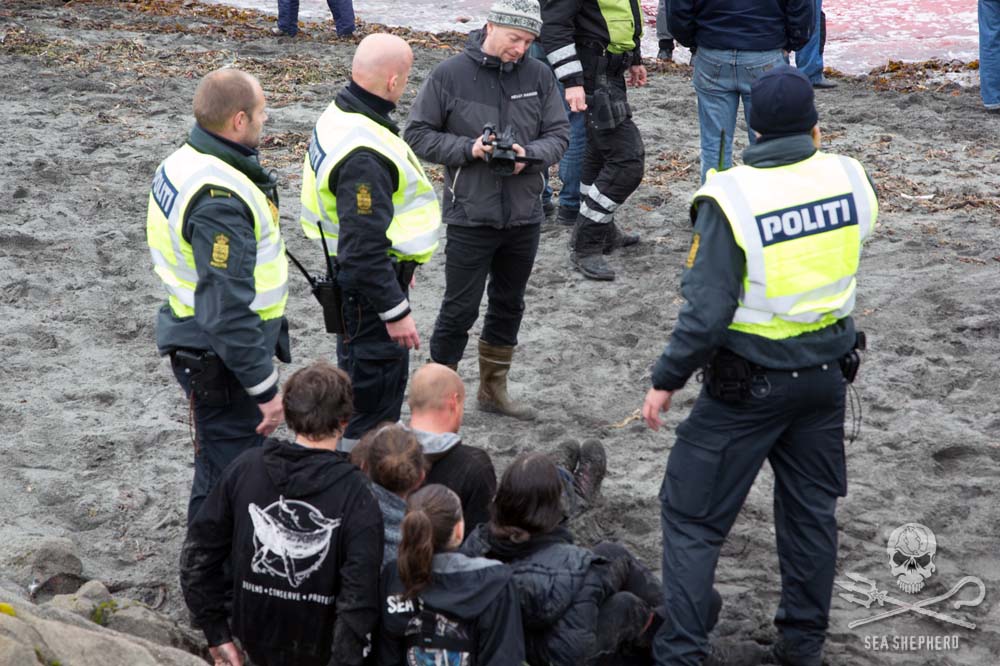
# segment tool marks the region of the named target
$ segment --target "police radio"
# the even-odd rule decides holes
[[[286,253],[309,283],[313,294],[322,307],[326,332],[336,334],[344,334],[346,330],[343,317],[343,302],[342,291],[337,279],[339,271],[339,266],[335,258],[330,257],[325,235],[320,227],[320,238],[327,264],[327,273],[322,276],[313,277],[286,247]]]

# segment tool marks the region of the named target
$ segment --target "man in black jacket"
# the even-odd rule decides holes
[[[196,122],[186,143],[158,166],[149,197],[146,234],[155,268],[168,293],[168,302],[160,308],[155,325],[158,353],[170,356],[173,373],[191,402],[195,424],[195,469],[188,509],[189,524],[227,465],[247,449],[259,445],[282,421],[282,409],[273,357],[290,362],[288,327],[283,313],[287,296],[287,263],[278,225],[276,176],[259,165],[257,149],[266,117],[264,94],[257,79],[237,69],[219,69],[205,76],[196,90],[193,103]]]
[[[444,220],[447,224],[446,292],[431,341],[431,360],[455,368],[462,357],[489,277],[488,307],[479,345],[480,387],[477,395],[480,408],[526,420],[534,419],[537,413],[530,406],[512,401],[507,392],[507,378],[524,309],[524,295],[538,246],[543,215],[541,198],[548,166],[559,161],[569,142],[569,123],[551,70],[543,63],[525,55],[542,27],[537,0],[497,0],[491,9],[485,30],[472,32],[464,53],[449,58],[432,71],[413,104],[404,137],[424,160],[445,165]],[[511,138],[518,161],[497,160],[490,136],[500,139],[505,133]],[[484,138],[486,125],[493,131]]]
[[[355,413],[343,437],[342,448],[348,452],[365,433],[379,422],[399,420],[408,374],[409,349],[419,348],[420,340],[408,301],[408,290],[416,268],[430,259],[439,242],[440,210],[433,187],[390,116],[405,88],[413,59],[411,48],[401,38],[386,34],[372,34],[360,42],[353,60],[351,82],[319,118],[303,167],[302,224],[307,236],[318,239],[321,232],[329,239],[327,246],[339,261],[338,282],[343,291],[344,334],[338,337],[338,364],[351,375],[355,394]]]
[[[784,56],[789,51],[801,49],[807,42],[812,30],[814,0],[670,0],[668,24],[675,40],[690,48],[697,47],[692,63],[694,68],[693,84],[697,94],[700,129],[701,159],[701,176],[703,183],[709,168],[729,168],[732,163],[732,142],[735,131],[737,110],[742,97],[749,141],[752,145],[756,139],[749,125],[751,109],[750,86],[762,73],[784,62]],[[725,146],[719,143],[724,130]]]
[[[216,663],[237,666],[243,662],[232,638],[237,638],[256,666],[325,666],[332,659],[337,665],[359,665],[378,616],[378,573],[383,551],[382,514],[363,474],[335,450],[352,412],[351,382],[343,371],[323,361],[297,371],[285,384],[283,403],[288,424],[295,434],[294,442],[271,439],[234,461],[207,499],[188,531],[180,562],[182,590],[195,625],[203,630]],[[223,563],[231,555],[235,578],[229,591],[223,575]],[[231,616],[227,591],[232,593]]]
[[[544,6],[542,40],[548,59],[565,88],[565,97],[571,111],[587,111],[587,148],[581,176],[581,205],[573,235],[571,262],[586,278],[598,280],[613,280],[615,276],[602,254],[639,242],[638,236],[623,234],[614,223],[614,213],[640,184],[644,169],[644,147],[627,101],[626,84],[637,86],[645,85],[647,75],[641,59],[640,45],[643,17],[638,0],[548,0]]]

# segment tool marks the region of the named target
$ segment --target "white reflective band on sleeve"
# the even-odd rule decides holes
[[[165,285],[169,293],[176,298],[184,305],[190,308],[194,308],[194,292],[191,288],[186,288],[182,286],[165,282]]]
[[[574,60],[555,68],[554,72],[557,78],[561,80],[563,78],[570,75],[578,73],[582,73],[582,66],[579,60]]]
[[[164,268],[172,272],[179,278],[188,282],[196,283],[198,279],[197,272],[189,267],[186,263],[179,261],[176,265],[169,262],[159,250],[151,247],[150,249],[154,265]]]
[[[404,242],[392,245],[392,249],[402,255],[408,256],[421,254],[425,252],[438,242],[439,236],[439,227],[428,232]]]
[[[383,321],[387,321],[399,315],[409,308],[408,299],[404,299],[402,302],[393,308],[385,312],[379,314],[380,319]]]
[[[288,288],[287,283],[274,289],[262,292],[256,294],[250,306],[252,310],[259,311],[278,304],[284,299],[288,292]]]
[[[275,368],[270,375],[262,382],[252,387],[245,387],[245,390],[248,395],[253,396],[261,395],[277,383],[278,379],[278,373]]]
[[[574,43],[569,44],[556,50],[547,55],[547,59],[550,65],[555,66],[560,62],[570,58],[577,59],[577,51]]]
[[[620,204],[615,202],[600,192],[595,185],[591,187],[587,194],[597,204],[609,212],[613,212],[618,208]]]

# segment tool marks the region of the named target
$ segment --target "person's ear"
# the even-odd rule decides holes
[[[387,92],[391,94],[395,91],[397,86],[399,82],[399,74],[394,74],[387,80],[386,86]]]

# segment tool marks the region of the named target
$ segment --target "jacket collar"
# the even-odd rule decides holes
[[[211,155],[220,159],[243,173],[255,183],[259,185],[273,185],[270,174],[259,164],[257,151],[242,145],[234,143],[203,128],[196,123],[190,133],[187,143],[199,152]]]
[[[743,155],[743,161],[747,165],[759,168],[766,168],[783,166],[805,160],[817,152],[810,135],[799,134],[760,141],[746,148]]]
[[[464,53],[471,58],[481,67],[499,70],[503,72],[508,72],[512,71],[522,63],[527,54],[517,61],[508,63],[505,63],[498,57],[486,54],[482,49],[482,45],[485,38],[485,28],[471,31],[466,44]]]
[[[335,99],[335,103],[342,111],[358,113],[381,125],[398,136],[400,132],[398,125],[387,114],[380,113],[362,98],[376,97],[352,82],[340,92]],[[355,88],[360,91],[359,95],[354,92]]]

